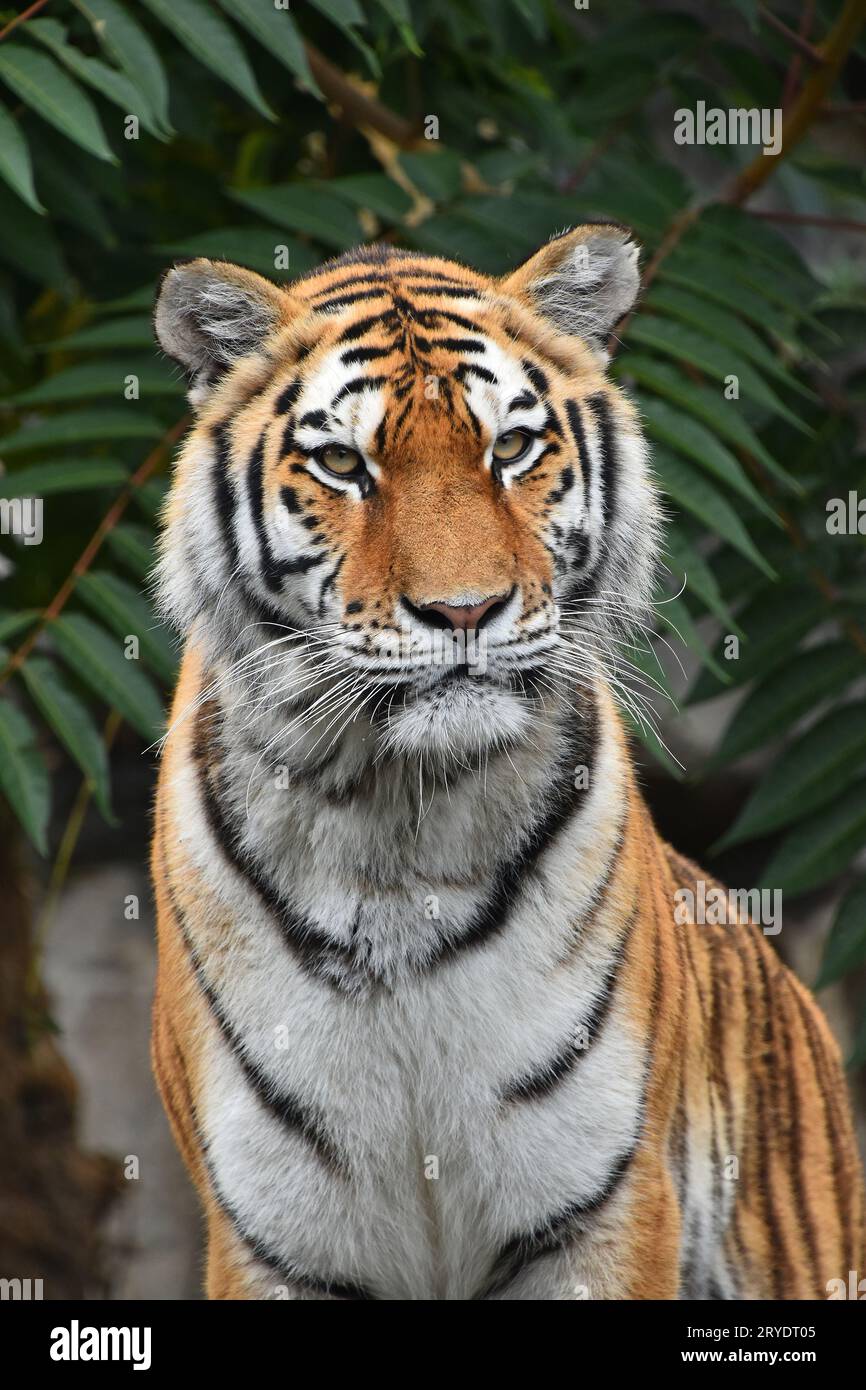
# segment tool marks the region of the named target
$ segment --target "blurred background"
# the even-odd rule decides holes
[[[0,8],[0,1248],[0,1277],[43,1278],[45,1298],[197,1298],[201,1263],[197,1212],[151,1081],[147,1047],[155,949],[146,857],[158,741],[178,652],[152,611],[148,587],[156,521],[185,419],[184,382],[153,346],[149,312],[159,272],[180,256],[216,255],[285,281],[359,241],[382,238],[504,273],[560,229],[596,217],[628,223],[646,248],[644,303],[613,344],[613,372],[639,399],[670,521],[655,616],[632,650],[627,708],[649,801],[665,835],[733,887],[783,889],[784,928],[773,944],[821,998],[844,1052],[863,1134],[866,991],[866,499],[862,428],[866,381],[866,5],[863,0],[737,1],[726,6],[622,0],[43,0]],[[784,121],[780,153],[766,157],[756,143],[678,143],[679,111],[750,109]]]

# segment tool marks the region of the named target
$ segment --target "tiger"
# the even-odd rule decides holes
[[[151,854],[159,946],[151,1048],[158,1090],[206,1218],[206,1296],[212,1300],[774,1300],[826,1298],[829,1281],[864,1267],[864,1190],[840,1054],[821,1011],[754,920],[703,921],[674,905],[713,882],[660,838],[642,794],[618,655],[650,601],[663,540],[663,514],[636,403],[610,376],[608,344],[640,294],[639,245],[618,223],[588,223],[557,235],[516,268],[496,278],[435,254],[370,243],[280,285],[238,265],[199,257],[168,268],[155,300],[155,337],[188,378],[192,419],[164,506],[156,578],[161,609],[184,643],[181,669],[160,763]]]

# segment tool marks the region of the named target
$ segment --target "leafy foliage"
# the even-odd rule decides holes
[[[0,458],[0,499],[44,497],[48,544],[33,547],[2,537],[8,570],[0,622],[6,698],[0,701],[0,787],[37,849],[45,851],[50,798],[45,729],[83,771],[104,814],[110,815],[108,763],[100,729],[100,707],[114,707],[149,742],[162,722],[158,686],[171,684],[177,656],[142,595],[183,387],[153,347],[148,310],[157,273],[175,256],[215,254],[286,280],[358,241],[382,236],[502,273],[560,228],[599,216],[628,222],[644,242],[652,277],[641,313],[626,324],[612,371],[639,398],[669,511],[668,572],[658,600],[658,628],[681,634],[699,662],[690,705],[733,691],[734,704],[710,768],[771,750],[773,756],[721,846],[772,836],[764,878],[792,894],[830,882],[866,849],[865,535],[828,530],[828,501],[866,489],[854,415],[864,384],[849,365],[866,320],[866,293],[847,263],[823,262],[819,274],[768,221],[753,215],[738,177],[757,151],[722,145],[687,151],[673,143],[674,110],[689,105],[779,107],[791,53],[755,4],[738,3],[722,21],[624,0],[599,12],[541,0],[303,0],[289,9],[253,0],[57,0],[0,42]],[[857,219],[866,200],[863,174],[809,139],[784,151],[773,176],[792,213]],[[866,962],[863,880],[845,898],[829,944],[822,983]],[[632,704],[638,733],[670,772],[680,774],[645,712]],[[648,649],[633,653],[647,689],[669,683]],[[819,4],[815,34],[827,35],[839,6]],[[123,655],[128,635],[139,637],[138,661]]]

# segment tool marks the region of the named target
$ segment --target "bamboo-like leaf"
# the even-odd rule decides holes
[[[866,842],[866,780],[861,780],[851,787],[829,807],[825,807],[796,826],[783,840],[763,872],[762,879],[764,885],[794,896],[823,884],[843,870]]]
[[[782,365],[766,343],[746,324],[729,311],[674,286],[656,285],[647,296],[643,306],[661,312],[711,336],[715,341],[743,355],[764,372],[777,378],[782,384],[814,402],[818,397]]]
[[[269,121],[277,118],[263,97],[245,52],[230,26],[207,0],[142,0],[147,7],[161,23],[166,26],[199,62],[206,66],[242,96],[256,110]]]
[[[831,801],[858,776],[866,762],[866,705],[856,704],[833,709],[786,748],[754,790],[734,823],[713,847],[714,853],[793,823],[804,815]]]
[[[793,651],[801,639],[806,636],[825,613],[825,606],[821,597],[816,591],[807,588],[786,585],[764,588],[737,614],[740,627],[746,638],[736,659],[727,659],[725,655],[726,636],[720,640],[715,655],[730,671],[733,685],[740,685],[757,678],[776,668],[784,655]],[[712,676],[702,672],[689,696],[690,704],[713,698],[722,692]]]
[[[277,9],[272,3],[263,5],[259,0],[218,0],[224,10],[258,40],[272,56],[296,76],[311,93],[322,100],[322,94],[311,72],[302,37],[290,12],[286,8]]]
[[[88,458],[55,460],[29,465],[0,476],[0,497],[34,497],[120,486],[129,480],[129,472],[122,463],[106,458],[92,457]]]
[[[122,643],[84,615],[64,613],[50,624],[49,630],[57,650],[70,667],[98,698],[115,707],[149,743],[159,737],[164,721],[163,708],[156,690],[134,660],[125,660]]]
[[[142,581],[148,578],[154,560],[152,540],[152,532],[146,527],[133,523],[125,522],[113,528],[107,536],[107,544],[126,567]]]
[[[757,548],[733,507],[712,483],[668,449],[656,448],[653,457],[655,469],[663,488],[677,504],[690,512],[712,531],[724,538],[769,577],[775,578],[774,571]]]
[[[0,106],[0,175],[18,196],[37,213],[41,214],[46,211],[37,196],[33,181],[32,163],[27,142],[19,125],[4,106]]]
[[[153,439],[163,434],[163,428],[158,421],[141,409],[137,403],[130,402],[126,409],[100,409],[69,411],[25,426],[0,439],[0,457],[63,446],[104,441],[116,442],[122,439]]]
[[[91,783],[95,800],[106,820],[113,821],[110,803],[109,767],[105,743],[86,705],[74,691],[56,664],[45,657],[32,655],[23,665],[21,674],[34,703],[52,730]]]
[[[717,436],[747,451],[789,490],[803,494],[803,487],[769,453],[755,432],[743,417],[736,401],[727,401],[717,389],[694,383],[680,370],[661,360],[637,353],[627,352],[613,364],[613,375],[619,379],[633,379],[639,384],[672,401],[709,426]]]
[[[723,766],[782,735],[796,720],[806,714],[824,698],[843,692],[848,684],[860,674],[866,674],[866,662],[853,646],[846,642],[831,642],[798,652],[761,682],[738,708],[711,761],[711,767]]]
[[[156,119],[164,132],[169,135],[173,134],[169,118],[169,87],[164,67],[156,47],[148,35],[119,0],[72,0],[76,6],[92,25],[94,34],[106,53],[142,91]]]
[[[277,228],[255,227],[226,227],[204,231],[180,241],[170,243],[160,248],[167,256],[203,256],[232,261],[274,278],[295,278],[312,269],[323,258],[314,249]]]
[[[27,834],[40,854],[47,853],[47,830],[50,813],[50,783],[43,759],[37,747],[35,733],[28,718],[6,696],[0,700],[0,787]]]
[[[163,396],[184,396],[185,383],[179,376],[178,369],[153,357],[145,358],[118,358],[79,363],[44,379],[35,386],[10,398],[11,402],[18,406],[31,406],[68,403],[103,396],[123,400],[128,378],[135,376],[141,399]]]
[[[354,245],[361,237],[360,225],[352,209],[341,199],[324,187],[300,183],[290,183],[258,189],[228,189],[229,194],[237,201],[273,223],[313,237],[324,245],[342,250]]]
[[[749,502],[758,511],[781,527],[781,522],[772,507],[758,491],[735,457],[703,425],[664,402],[650,398],[642,400],[642,414],[649,437],[671,446],[694,461]]]
[[[811,429],[791,411],[744,358],[683,324],[655,316],[632,320],[627,331],[627,341],[637,343],[696,367],[723,383],[734,376],[738,379],[740,397],[765,408],[804,434],[811,435]]]
[[[152,319],[148,316],[138,315],[99,322],[70,334],[64,338],[36,346],[37,351],[45,352],[49,351],[98,350],[121,348],[149,348],[153,346],[154,340]]]
[[[0,80],[26,104],[82,148],[99,158],[111,162],[117,162],[106,140],[96,109],[90,99],[50,56],[13,42],[5,42],[0,49]]]
[[[177,654],[171,640],[143,595],[125,580],[110,572],[96,570],[83,575],[79,580],[76,591],[79,597],[109,626],[123,639],[130,635],[138,637],[142,657],[148,666],[168,685],[173,685],[177,674]]]
[[[124,114],[137,116],[142,126],[159,140],[168,139],[157,122],[142,90],[123,73],[99,60],[85,55],[68,41],[65,28],[53,18],[30,20],[27,33],[45,45],[73,75],[94,89],[120,109]]]

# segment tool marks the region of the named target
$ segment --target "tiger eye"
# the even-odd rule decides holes
[[[319,455],[320,463],[332,473],[338,476],[347,476],[359,471],[363,466],[363,462],[359,453],[353,449],[337,444],[333,444],[325,447]]]
[[[528,449],[531,437],[525,430],[513,429],[503,433],[495,440],[492,451],[494,459],[501,462],[511,462],[521,457]]]

